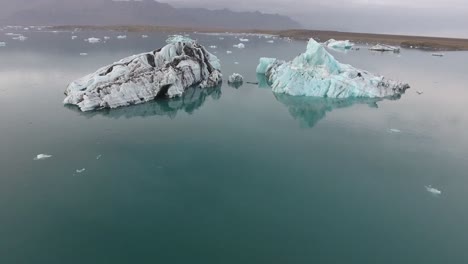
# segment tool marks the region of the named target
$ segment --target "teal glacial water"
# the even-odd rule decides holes
[[[29,38],[23,42],[14,39],[0,30],[0,42],[7,42],[0,52],[0,263],[94,264],[109,263],[348,263],[414,264],[419,263],[468,263],[468,116],[465,112],[468,100],[467,52],[447,52],[444,57],[434,57],[428,52],[404,49],[400,54],[371,53],[366,47],[346,53],[331,52],[341,62],[410,83],[412,87],[400,100],[338,100],[274,95],[268,87],[249,84],[236,88],[224,84],[220,87],[203,90],[193,88],[182,98],[158,101],[126,108],[85,113],[63,105],[64,91],[69,82],[123,57],[161,47],[168,35],[152,33],[145,40],[138,34],[129,34],[125,40],[115,38],[123,32],[77,32],[78,39],[71,40],[72,32],[22,32]],[[235,72],[242,74],[247,81],[256,82],[255,69],[260,56],[275,57],[288,60],[305,50],[306,42],[277,40],[269,44],[266,39],[250,36],[245,49],[232,48],[239,42],[234,36],[217,36],[190,34],[205,46],[216,45],[211,51],[221,59],[225,78]],[[101,37],[111,36],[107,43],[91,44],[83,40],[89,37]],[[52,155],[50,159],[35,161],[33,157],[42,153]],[[426,185],[441,191],[439,195],[428,192]]]

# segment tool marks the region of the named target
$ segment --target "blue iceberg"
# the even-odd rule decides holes
[[[310,96],[336,98],[357,98],[361,97],[374,98],[398,97],[406,91],[410,86],[405,83],[389,80],[382,76],[375,75],[364,70],[357,69],[350,65],[340,63],[330,54],[326,51],[324,47],[311,38],[308,43],[306,52],[300,55],[291,61],[287,62],[271,58],[261,58],[257,69],[257,73],[265,75],[267,80],[275,93],[282,93],[297,96]]]

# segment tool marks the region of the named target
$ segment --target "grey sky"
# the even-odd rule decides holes
[[[248,11],[259,10],[265,12],[278,13],[288,15],[294,18],[306,27],[316,29],[324,29],[363,32],[414,34],[460,37],[468,37],[468,0],[340,0],[163,0],[166,2],[178,6],[190,7],[227,8],[242,11]]]

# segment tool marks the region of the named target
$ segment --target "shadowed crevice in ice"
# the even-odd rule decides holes
[[[69,105],[67,108],[80,114],[88,118],[92,118],[96,116],[100,116],[117,119],[120,118],[148,117],[161,116],[166,116],[172,119],[176,118],[177,114],[181,112],[192,114],[203,106],[207,100],[219,100],[222,94],[221,89],[221,85],[217,85],[219,86],[203,88],[196,86],[188,87],[180,97],[159,99],[143,104],[136,105],[129,107],[125,107],[114,109],[104,109],[97,111],[92,111],[82,112],[78,107]]]
[[[356,104],[366,104],[373,108],[378,108],[377,102],[382,101],[384,98],[345,98],[341,99],[337,98],[328,98],[314,97],[294,96],[275,93],[275,99],[287,107],[290,114],[295,120],[299,121],[302,127],[312,127],[325,117],[327,113],[332,111],[335,109],[351,107]],[[392,100],[397,100],[401,97],[399,95],[394,97],[385,98]]]
[[[172,36],[167,41],[167,45],[157,50],[128,57],[98,70],[94,73],[88,75],[71,83],[66,90],[64,104],[76,105],[83,111],[120,107],[139,104],[165,97],[170,98],[181,96],[187,88],[197,85],[201,87],[214,87],[221,82],[220,62],[217,57],[208,52],[205,48],[193,40],[182,36]]]

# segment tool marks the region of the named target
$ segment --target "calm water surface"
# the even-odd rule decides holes
[[[0,40],[8,43],[0,52],[0,263],[97,263],[435,263],[468,263],[468,116],[466,112],[468,93],[467,52],[450,52],[440,59],[422,51],[404,50],[399,54],[372,53],[365,48],[347,53],[332,52],[340,61],[410,83],[412,87],[399,101],[337,100],[294,97],[273,94],[269,88],[249,84],[236,88],[226,85],[206,90],[192,89],[182,98],[149,103],[132,107],[86,113],[62,105],[64,89],[69,82],[123,57],[161,47],[168,35],[152,33],[145,40],[138,34],[129,34],[126,40],[115,39],[121,32],[78,32],[76,40],[71,40],[71,32],[24,32],[28,39],[22,43],[4,34],[10,31],[0,31]],[[205,46],[216,45],[211,51],[221,59],[225,77],[234,72],[242,73],[247,81],[256,81],[255,67],[260,56],[290,59],[305,50],[306,43],[277,40],[273,44],[253,36],[242,51],[231,46],[240,42],[233,36],[224,37],[191,34]],[[106,43],[88,44],[83,38],[112,36]],[[40,161],[32,160],[39,153],[52,154],[52,158]],[[442,191],[442,195],[433,195],[425,189],[428,184]]]

